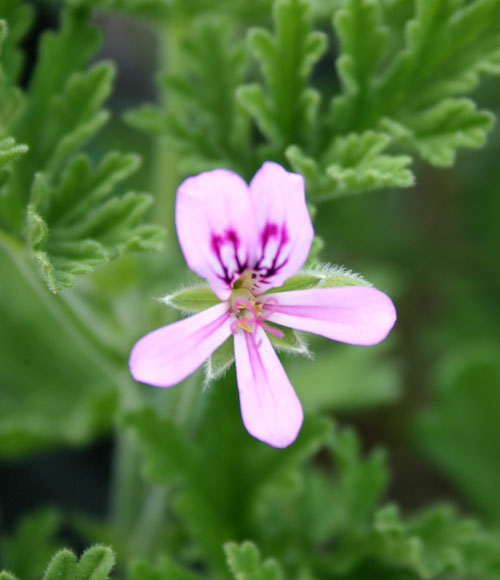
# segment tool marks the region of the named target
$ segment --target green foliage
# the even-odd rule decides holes
[[[414,572],[418,578],[424,579],[445,577],[449,574],[470,578],[493,579],[498,573],[500,563],[497,540],[483,532],[474,521],[460,518],[449,506],[438,506],[430,508],[404,522],[395,506],[390,505],[380,509],[375,515],[372,529],[342,542],[332,556],[332,568],[338,573],[344,573],[354,567],[355,563],[367,558]]]
[[[234,576],[235,580],[281,580],[283,575],[276,561],[269,559],[261,563],[260,553],[254,543],[248,541],[239,545],[235,543],[227,543],[224,547],[228,564]]]
[[[27,514],[17,523],[15,531],[9,536],[1,538],[0,551],[4,567],[23,580],[38,580],[41,572],[57,547],[55,537],[61,526],[61,516],[53,510],[44,509]],[[29,553],[29,559],[25,556]]]
[[[2,387],[0,391],[0,456],[16,456],[58,444],[81,445],[108,427],[117,404],[116,388],[106,371],[107,367],[103,362],[103,353],[76,335],[62,297],[49,295],[20,247],[14,256],[9,256],[0,249],[0,272],[9,274],[2,277],[0,288],[0,318],[2,322],[0,337],[0,365],[2,369]],[[50,328],[50,339],[46,338]]]
[[[62,550],[54,555],[46,570],[43,580],[107,580],[115,562],[114,554],[109,547],[99,546],[94,546],[85,551],[78,561],[76,557],[70,550]]]
[[[40,44],[38,61],[20,114],[6,116],[4,132],[29,145],[29,153],[25,146],[16,146],[12,139],[1,141],[0,164],[22,155],[6,177],[0,200],[0,212],[4,228],[13,236],[25,236],[29,250],[52,292],[72,286],[76,275],[91,272],[97,265],[111,261],[127,251],[159,249],[161,243],[161,230],[155,226],[139,224],[152,200],[147,194],[128,193],[122,196],[116,195],[115,186],[137,168],[137,156],[109,153],[94,171],[86,156],[72,156],[99,131],[110,115],[101,108],[110,91],[115,70],[110,63],[98,63],[84,71],[80,71],[94,55],[100,43],[100,34],[89,22],[87,12],[80,8],[64,12],[60,31],[44,33]],[[15,39],[19,40],[26,26],[28,12],[10,10],[14,16]],[[15,23],[19,13],[19,25]]]
[[[113,552],[109,547],[99,546],[93,546],[85,551],[78,561],[73,552],[66,549],[61,550],[54,555],[49,563],[42,580],[108,580],[110,573],[115,561]],[[1,572],[0,577],[3,580],[15,580],[15,577],[6,572]],[[19,575],[20,580],[26,580],[26,577]]]
[[[222,574],[226,569],[220,547],[229,539],[251,537],[253,526],[258,524],[261,503],[268,487],[288,479],[318,448],[328,435],[329,429],[323,421],[307,418],[295,444],[286,450],[277,451],[251,438],[246,432],[241,422],[234,376],[232,372],[226,380],[217,382],[200,395],[206,410],[202,417],[191,416],[190,438],[170,419],[160,417],[154,410],[146,409],[129,416],[128,423],[133,429],[146,460],[146,474],[154,481],[169,484],[177,481],[175,497],[170,498],[177,517],[185,517],[189,537],[193,537],[212,566]],[[211,422],[214,415],[222,418],[216,428]]]
[[[192,33],[183,43],[179,66],[183,74],[172,74],[161,76],[161,86],[172,103],[182,103],[179,111],[170,113],[151,105],[146,105],[137,110],[128,113],[127,120],[132,124],[157,136],[165,136],[167,140],[181,155],[182,168],[191,172],[196,169],[227,165],[244,174],[251,154],[249,143],[248,120],[233,97],[236,87],[242,82],[247,60],[246,51],[242,42],[235,39],[236,33],[227,20],[209,19],[202,21],[193,28]]]
[[[37,174],[28,208],[26,233],[29,245],[38,263],[40,270],[50,289],[54,292],[63,288],[73,286],[75,275],[91,272],[95,266],[108,262],[129,250],[157,250],[162,242],[162,232],[155,226],[140,223],[152,200],[149,195],[129,192],[121,197],[113,195],[115,187],[138,167],[139,160],[137,156],[111,153],[104,158],[99,166],[93,170],[86,156],[76,156],[66,169],[56,185],[50,184],[43,174]]]
[[[270,150],[275,155],[280,154],[289,143],[301,144],[309,140],[311,131],[313,129],[320,97],[316,90],[307,88],[307,83],[313,67],[326,49],[326,38],[323,33],[311,31],[312,16],[310,3],[304,0],[284,0],[274,4],[274,36],[263,29],[254,29],[249,35],[249,44],[253,52],[258,59],[264,76],[265,88],[258,84],[241,87],[238,91],[238,98],[241,103],[254,118],[270,145]]]
[[[423,413],[417,424],[417,431],[419,444],[429,456],[445,473],[449,474],[467,496],[488,519],[496,523],[500,522],[500,501],[497,491],[500,480],[500,467],[496,459],[498,452],[497,443],[500,430],[497,411],[500,404],[500,395],[498,388],[500,373],[497,362],[496,349],[486,348],[463,348],[447,361],[443,361],[436,375],[436,401],[435,406]]]
[[[128,580],[201,580],[202,577],[197,574],[178,565],[166,556],[162,556],[155,567],[151,563],[143,560],[134,561],[131,566],[128,576]]]

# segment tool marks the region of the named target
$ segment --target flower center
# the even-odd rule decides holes
[[[268,332],[282,338],[284,333],[276,328],[264,323],[274,311],[277,303],[275,298],[269,297],[265,299],[261,296],[255,297],[251,290],[252,282],[251,273],[247,270],[242,275],[233,285],[233,289],[229,299],[229,303],[235,319],[232,324],[231,330],[234,334],[238,328],[247,332],[253,334],[259,326]]]

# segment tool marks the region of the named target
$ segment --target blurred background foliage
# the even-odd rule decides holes
[[[500,421],[499,297],[500,129],[492,122],[499,112],[500,8],[499,0],[93,0],[38,1],[0,0],[2,50],[0,84],[0,471],[2,527],[0,564],[21,580],[39,579],[55,551],[66,545],[78,551],[91,542],[110,544],[117,554],[116,576],[136,580],[191,580],[204,577],[258,579],[498,579],[500,575]],[[249,179],[264,159],[274,159],[305,175],[318,238],[316,260],[344,264],[393,297],[400,320],[387,342],[365,350],[311,338],[315,361],[282,356],[308,416],[298,441],[285,451],[274,450],[252,439],[241,425],[233,370],[203,392],[201,371],[171,391],[132,383],[126,362],[131,345],[144,333],[174,319],[175,314],[153,300],[191,281],[178,251],[172,213],[175,189],[184,176],[215,166],[231,167]],[[54,556],[45,577],[105,580],[114,560],[109,550],[98,548],[77,562],[67,551]],[[158,249],[162,252],[136,255],[130,251]]]

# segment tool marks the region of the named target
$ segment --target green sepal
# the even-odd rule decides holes
[[[279,329],[283,334],[283,338],[270,333],[266,333],[272,344],[276,350],[304,356],[311,358],[313,356],[303,338],[301,334],[294,329],[266,322],[267,325]]]
[[[222,301],[218,298],[209,286],[201,286],[199,287],[187,288],[173,293],[160,299],[160,302],[186,313],[196,313],[218,304]]]
[[[266,292],[270,294],[278,292],[316,288],[340,287],[345,286],[370,286],[370,283],[365,280],[358,274],[352,272],[339,266],[322,265],[309,270],[304,270],[298,274],[287,279],[281,287],[272,289]]]
[[[247,541],[240,544],[237,544],[232,542],[225,544],[224,548],[228,565],[236,580],[282,580],[284,576],[277,562],[273,559],[268,559],[262,562],[259,551],[253,542]]]
[[[234,351],[233,338],[229,337],[209,358],[205,366],[205,384],[209,384],[214,381],[222,377],[227,371],[234,361]]]

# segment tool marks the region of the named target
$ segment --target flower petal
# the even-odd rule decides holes
[[[176,225],[179,241],[186,261],[191,269],[199,275],[207,279],[214,291],[222,301],[228,298],[230,291],[230,285],[238,276],[254,259],[256,228],[248,187],[244,180],[235,173],[224,169],[215,169],[187,179],[178,188],[176,206]]]
[[[142,338],[133,346],[129,361],[130,371],[135,380],[156,386],[165,387],[174,385],[181,381],[199,367],[231,334],[231,325],[230,314],[227,304],[219,304],[202,312],[153,331]]]
[[[237,378],[243,423],[250,434],[258,439],[275,447],[282,448],[291,444],[296,438],[300,430],[303,420],[302,406],[265,332],[259,326],[254,334],[238,330],[234,337],[235,355]]]
[[[357,345],[373,345],[384,339],[392,328],[396,320],[396,311],[391,299],[384,293],[373,288],[358,286],[348,286],[344,287],[311,289],[277,293],[271,295],[277,302],[268,318],[272,322],[297,329],[318,334],[334,340]]]
[[[267,161],[254,176],[249,186],[257,224],[258,248],[256,267],[263,275],[257,291],[263,292],[271,287],[278,287],[289,277],[297,272],[303,265],[309,253],[314,233],[306,203],[304,179],[301,175],[288,172],[279,164]]]

